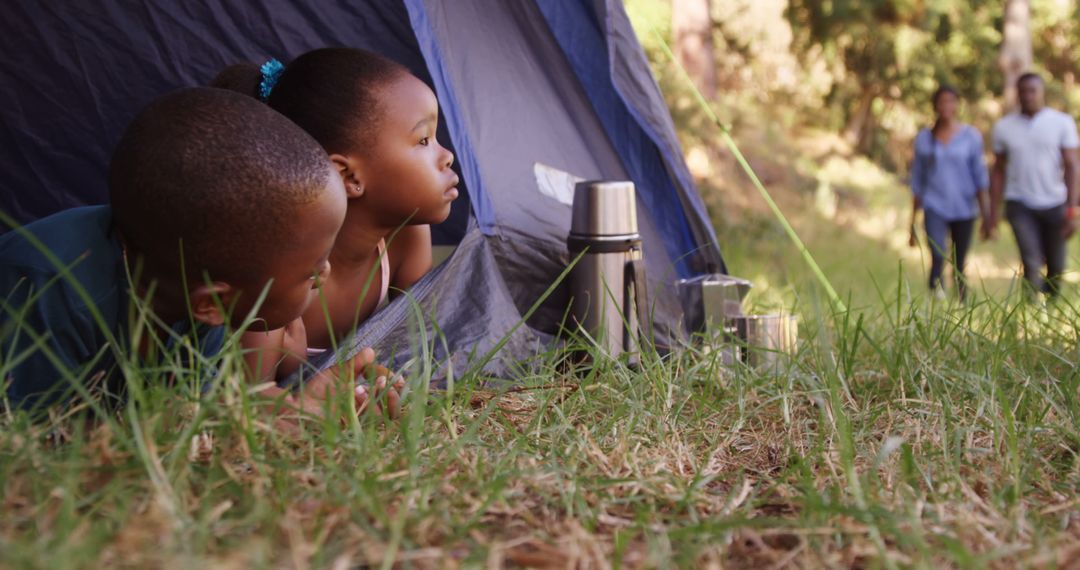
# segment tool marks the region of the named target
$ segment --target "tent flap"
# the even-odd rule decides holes
[[[562,172],[569,177],[634,181],[638,191],[639,220],[658,340],[672,343],[684,335],[684,317],[673,288],[677,279],[724,268],[707,213],[683,160],[673,123],[622,5],[618,0],[453,0],[327,0],[316,4],[278,0],[129,3],[119,0],[89,0],[77,3],[14,2],[0,22],[0,71],[5,79],[0,92],[0,168],[0,208],[24,223],[71,206],[107,202],[106,169],[113,145],[135,112],[159,94],[186,86],[205,84],[222,68],[238,62],[260,62],[271,56],[284,61],[318,47],[347,46],[372,50],[402,63],[436,91],[442,112],[437,138],[454,152],[464,194],[453,206],[450,220],[432,229],[437,244],[460,244],[455,254],[400,298],[365,322],[343,351],[371,345],[400,366],[426,352],[448,364],[444,374],[476,364],[492,375],[510,375],[552,343],[568,307],[566,287],[559,287],[527,320],[522,319],[566,266],[570,209],[559,193],[541,188],[537,171]],[[413,345],[420,325],[431,334],[428,349]],[[502,351],[488,359],[481,358],[498,346]]]

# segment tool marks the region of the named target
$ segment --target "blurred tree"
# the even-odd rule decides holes
[[[901,34],[903,27],[921,23],[922,3],[911,0],[835,0],[824,2],[817,0],[790,0],[788,14],[795,33],[795,41],[806,51],[816,44],[834,58],[835,83],[829,97],[830,101],[846,109],[842,130],[846,138],[861,150],[866,150],[875,124],[875,103],[882,97],[894,98],[902,94],[896,89],[903,80],[903,57],[910,39]]]
[[[714,55],[713,28],[710,0],[672,0],[672,27],[674,38],[674,52],[678,60],[695,82],[697,86],[707,98],[714,99],[717,92],[716,63]]]
[[[790,0],[787,15],[794,32],[793,51],[797,54],[823,53],[831,62],[833,86],[823,103],[833,111],[831,127],[843,132],[857,149],[879,159],[888,150],[890,139],[912,137],[916,128],[928,120],[931,93],[942,83],[954,84],[971,102],[980,101],[1001,84],[994,66],[994,56],[1000,44],[999,22],[1001,7],[1000,0],[971,0],[965,3],[942,0]],[[881,133],[879,128],[884,121],[889,132]],[[891,161],[899,165],[903,160],[894,156]]]
[[[722,89],[716,100],[729,107],[733,122],[754,105],[767,105],[796,124],[810,125],[846,135],[853,148],[887,167],[902,170],[910,157],[911,141],[919,128],[932,123],[931,95],[940,84],[949,84],[961,91],[963,119],[986,133],[1003,112],[1003,102],[1020,72],[1031,70],[1046,75],[1048,104],[1080,114],[1080,0],[759,0],[727,0],[711,3],[707,0],[625,0],[651,21],[649,25],[670,33],[679,58],[703,90]],[[711,57],[713,73],[702,70],[701,63]]]
[[[1029,0],[1006,0],[1003,27],[1003,38],[1000,51],[999,64],[1003,73],[1003,99],[1006,110],[1011,110],[1016,104],[1016,81],[1023,73],[1031,71],[1033,58],[1030,19],[1030,13],[1031,9]]]
[[[1035,65],[1044,69],[1047,75],[1047,87],[1049,98],[1052,104],[1059,105],[1066,110],[1075,113],[1080,110],[1080,92],[1076,88],[1077,74],[1080,70],[1080,0],[1036,0],[1032,6],[1032,36]]]

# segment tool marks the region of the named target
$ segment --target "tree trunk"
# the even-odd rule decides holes
[[[674,38],[674,52],[678,62],[682,65],[706,98],[711,99],[715,98],[717,90],[716,68],[715,63],[710,0],[672,0],[672,26]]]
[[[856,106],[855,110],[849,117],[844,130],[844,137],[853,148],[858,149],[862,149],[864,145],[864,141],[872,124],[873,103],[877,97],[876,93],[868,88],[864,88]]]
[[[1016,81],[1024,73],[1030,70],[1033,58],[1032,51],[1032,42],[1030,28],[1030,0],[1006,0],[1005,15],[1003,29],[1003,39],[999,59],[999,63],[1004,76],[1003,100],[1007,111],[1013,110],[1016,105]]]

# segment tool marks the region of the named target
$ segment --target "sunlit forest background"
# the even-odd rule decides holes
[[[1026,70],[1039,73],[1046,79],[1047,105],[1080,115],[1080,91],[1075,87],[1080,69],[1080,3],[1075,0],[823,0],[628,0],[626,6],[671,106],[688,161],[712,213],[731,269],[756,281],[755,299],[768,304],[792,304],[808,274],[729,150],[720,143],[720,128],[707,119],[679,67],[684,68],[721,120],[843,294],[870,301],[876,293],[866,280],[923,283],[927,248],[908,248],[909,198],[906,188],[913,136],[933,122],[932,93],[941,85],[952,85],[962,94],[961,119],[977,127],[988,140],[993,123],[1011,108],[1015,79]],[[976,246],[968,270],[991,295],[1009,290],[1019,267],[1011,235],[1006,232],[997,242]],[[675,53],[678,65],[665,54],[668,47]]]

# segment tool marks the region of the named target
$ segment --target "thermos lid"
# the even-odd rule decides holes
[[[633,236],[638,234],[635,191],[634,184],[628,181],[584,181],[576,184],[573,200],[571,234],[582,236]]]

